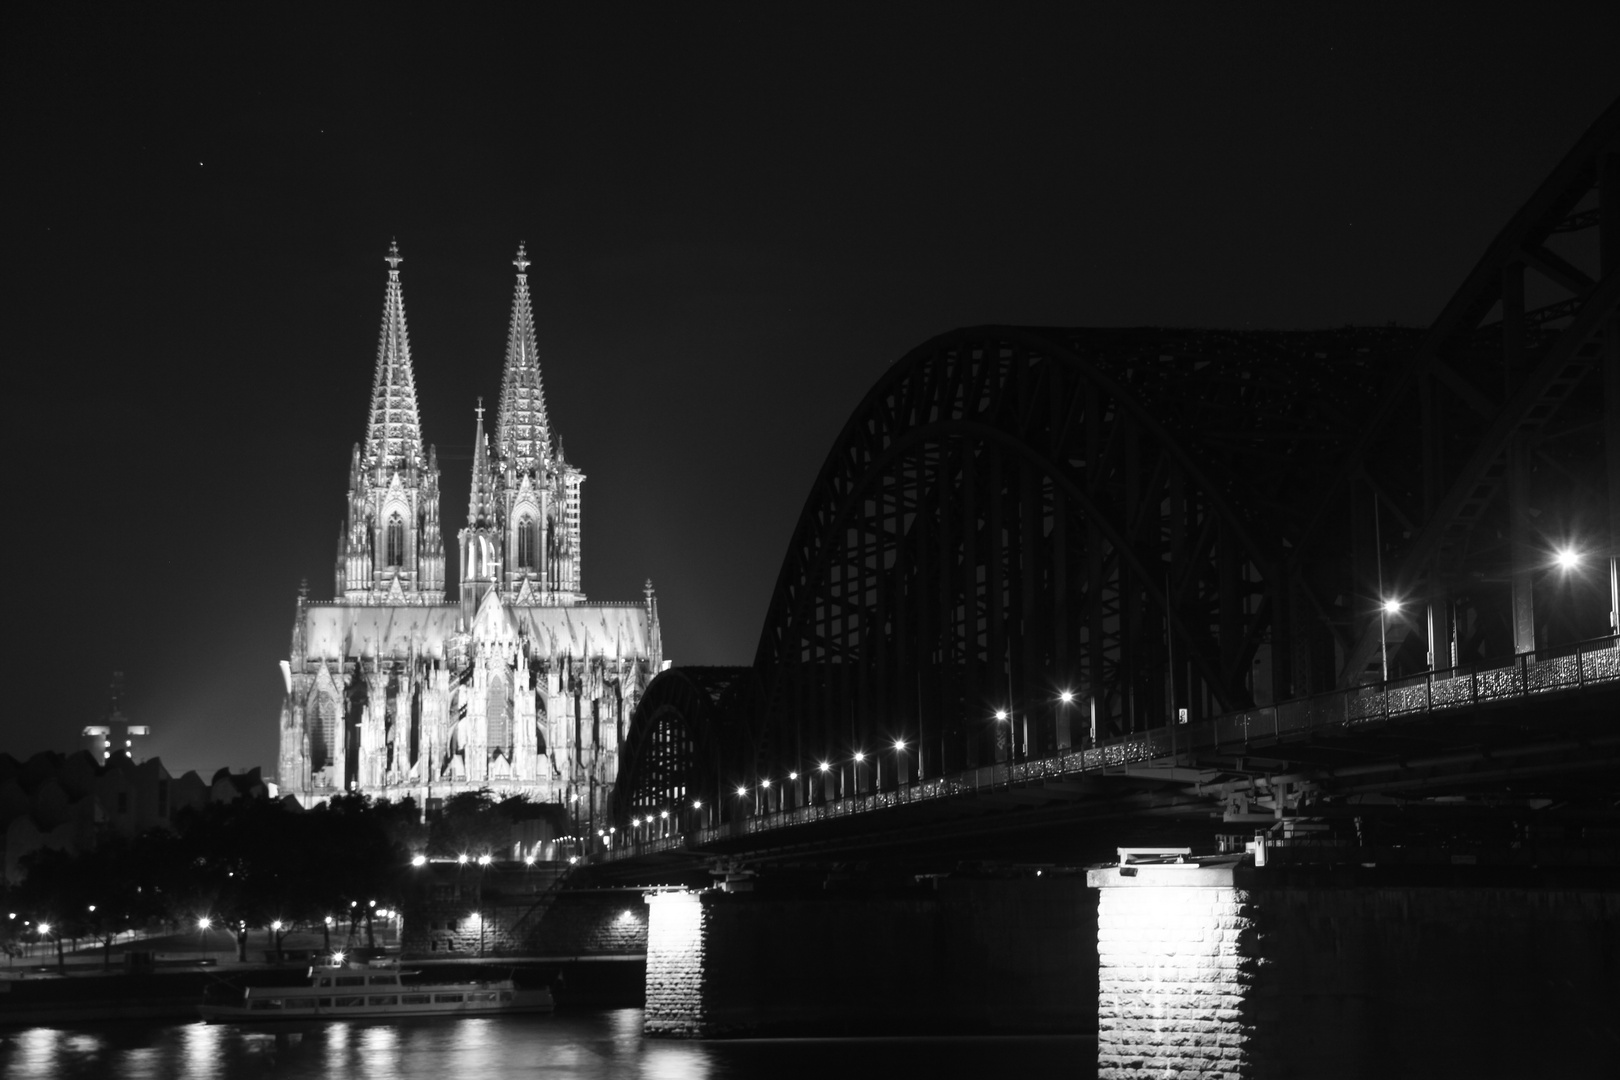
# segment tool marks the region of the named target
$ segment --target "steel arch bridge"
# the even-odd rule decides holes
[[[820,776],[821,783],[751,790],[748,799],[775,806],[941,774],[1423,670],[1442,669],[1610,631],[1620,516],[1620,102],[1594,124],[1497,237],[1429,329],[1357,328],[1310,332],[980,327],[945,333],[901,357],[871,389],[839,435],[806,502],[779,576],[750,676],[730,683],[726,705],[674,687],[679,670],[657,679],[633,722],[615,804],[626,813],[769,777]],[[1587,557],[1568,573],[1549,569],[1560,547]],[[672,746],[668,760],[639,747]]]

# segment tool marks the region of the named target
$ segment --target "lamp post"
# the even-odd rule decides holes
[[[1382,674],[1383,682],[1387,684],[1389,677],[1387,638],[1387,617],[1399,613],[1402,605],[1398,599],[1390,598],[1383,598],[1380,607],[1380,639],[1382,662]]]
[[[907,745],[903,739],[897,738],[892,745],[895,752],[895,767],[896,789],[897,794],[907,785],[907,779],[903,757]]]

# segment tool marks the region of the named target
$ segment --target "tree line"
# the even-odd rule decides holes
[[[249,933],[262,930],[271,948],[279,948],[282,935],[297,929],[317,929],[350,936],[364,932],[369,942],[375,911],[408,907],[417,891],[427,886],[426,875],[411,872],[414,855],[451,859],[463,854],[504,856],[515,822],[543,814],[545,809],[519,796],[498,800],[485,790],[452,795],[425,820],[415,800],[376,801],[359,794],[341,795],[309,811],[285,802],[244,799],[180,811],[170,829],[155,829],[129,839],[107,830],[90,850],[77,852],[43,849],[22,858],[23,880],[5,888],[4,944],[13,954],[22,943],[55,941],[59,961],[64,939],[98,941],[109,954],[116,937],[130,931],[149,934],[197,929],[203,922],[235,934],[239,954],[245,958]]]

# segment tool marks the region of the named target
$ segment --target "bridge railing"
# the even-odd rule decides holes
[[[1219,716],[1201,724],[1171,726],[1114,738],[1097,746],[1065,749],[1055,754],[1013,762],[1003,762],[909,783],[895,790],[871,792],[819,804],[740,817],[720,825],[653,840],[632,841],[593,856],[597,860],[610,860],[703,846],[723,840],[803,824],[844,818],[897,807],[1091,772],[1172,759],[1187,751],[1228,747],[1296,732],[1337,726],[1352,729],[1493,702],[1620,682],[1620,637],[1610,636],[1518,654],[1510,658],[1445,669]]]

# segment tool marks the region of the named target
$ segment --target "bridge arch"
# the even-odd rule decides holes
[[[864,790],[1125,733],[1453,664],[1496,661],[1549,639],[1604,633],[1609,598],[1599,586],[1541,607],[1536,548],[1587,530],[1586,550],[1620,554],[1620,102],[1599,119],[1500,234],[1430,328],[1348,327],[1316,332],[979,326],[946,333],[905,354],[874,384],[843,428],[808,495],[779,574],[746,689],[725,699],[671,683],[667,716],[637,715],[622,800],[627,808],[680,787],[650,748],[676,731],[729,732],[688,769],[693,789],[755,783],[861,755],[888,762],[887,770],[849,768],[839,791]]]
[[[746,714],[754,683],[750,667],[693,667],[664,670],[649,683],[632,717],[621,752],[619,773],[612,797],[612,820],[621,824],[637,816],[669,813],[678,827],[690,827],[712,819],[706,810],[720,801],[721,786],[739,754],[738,735],[746,739],[747,729],[736,718]]]
[[[1282,672],[1266,661],[1256,684],[1256,659],[1267,655],[1285,582],[1286,536],[1263,494],[1306,463],[1210,435],[1210,415],[1226,414],[1225,428],[1241,429],[1259,397],[1286,397],[1301,406],[1303,427],[1334,398],[1370,399],[1329,363],[1299,363],[1300,352],[1369,355],[1374,340],[1379,364],[1399,363],[1415,334],[1377,331],[1305,335],[981,327],[944,334],[904,356],[869,392],[830,453],[793,537],[755,658],[764,690],[757,722],[758,769],[781,772],[902,742],[924,776],[1076,743],[1096,725],[1099,736],[1158,725],[1185,708],[1188,720],[1274,698]],[[1315,630],[1331,640],[1332,622],[1323,619]]]

